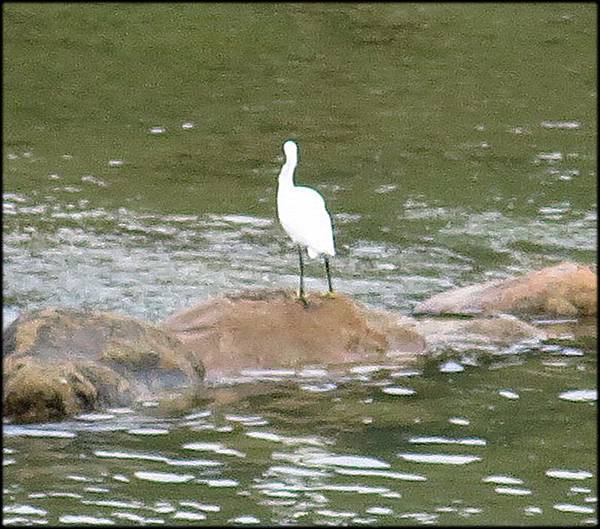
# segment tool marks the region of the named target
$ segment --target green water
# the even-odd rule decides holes
[[[283,140],[294,137],[301,147],[297,180],[321,190],[335,219],[338,256],[333,261],[334,287],[369,305],[407,313],[421,300],[450,288],[517,274],[564,260],[596,263],[597,13],[595,4],[9,4],[3,6],[3,168],[4,325],[26,310],[53,305],[109,309],[155,322],[206,297],[251,286],[296,288],[297,258],[275,218],[275,193]],[[86,522],[196,524],[250,523],[271,524],[590,524],[596,521],[596,342],[565,339],[555,344],[523,344],[507,349],[450,351],[407,374],[392,366],[356,366],[341,378],[316,365],[301,372],[247,373],[237,380],[216,381],[207,392],[206,406],[182,416],[165,415],[148,403],[146,407],[25,428],[4,424],[4,519],[15,524]],[[307,288],[326,289],[321,265],[307,262]],[[400,385],[415,393],[394,396],[384,390]],[[183,447],[190,443],[208,443],[195,450]]]

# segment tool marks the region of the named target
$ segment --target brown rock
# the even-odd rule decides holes
[[[503,280],[492,281],[482,284],[465,287],[438,294],[419,304],[415,309],[414,313],[441,314],[488,314],[502,312],[526,314],[546,314],[554,316],[586,316],[595,315],[597,311],[597,273],[590,267],[567,262],[532,272],[520,277]]]
[[[400,359],[413,358],[425,350],[425,340],[414,328],[412,319],[369,309],[338,293],[332,296],[309,294],[306,308],[293,294],[282,291],[260,291],[210,299],[166,319],[161,326],[182,340],[191,352],[200,357],[209,371],[219,373],[235,371],[246,368],[259,368],[296,367],[308,364],[331,364],[382,358],[391,355]]]
[[[197,357],[190,355],[179,340],[154,325],[116,314],[55,308],[49,308],[20,315],[5,331],[3,337],[4,360],[3,364],[4,414],[20,422],[57,420],[69,415],[103,406],[129,405],[136,399],[184,388],[197,388],[204,375],[204,367]]]

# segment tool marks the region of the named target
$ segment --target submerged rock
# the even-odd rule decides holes
[[[588,316],[595,315],[597,311],[597,273],[592,267],[563,262],[564,263],[529,273],[523,276],[504,280],[497,280],[440,293],[417,305],[413,312],[431,314],[488,314],[502,312],[525,314],[546,314],[556,316]]]
[[[20,315],[3,333],[3,405],[4,415],[21,422],[36,422],[48,420],[58,420],[67,416],[105,406],[124,406],[132,404],[136,399],[149,397],[161,392],[186,388],[195,389],[204,377],[204,367],[197,357],[189,353],[177,338],[151,324],[118,314],[57,308],[49,308]]]
[[[494,317],[479,317],[471,319],[451,318],[422,318],[418,320],[417,330],[425,336],[428,344],[428,352],[432,353],[442,349],[462,349],[474,347],[505,347],[524,341],[535,342],[555,336],[555,334],[536,327],[508,314],[502,314]]]
[[[399,360],[412,359],[425,351],[425,340],[415,329],[415,321],[407,317],[364,307],[342,294],[326,295],[308,294],[306,307],[291,292],[266,290],[212,298],[167,318],[161,326],[184,342],[189,350],[199,354],[209,371],[220,373],[235,371],[246,368],[260,368],[297,367],[309,364],[334,364],[394,357]]]

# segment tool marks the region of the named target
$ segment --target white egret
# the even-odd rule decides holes
[[[283,145],[285,160],[278,177],[277,210],[279,221],[291,240],[297,245],[300,265],[300,279],[299,298],[305,302],[304,296],[303,273],[304,275],[302,250],[306,247],[309,258],[315,258],[323,254],[328,284],[329,292],[333,292],[328,258],[335,255],[333,228],[331,218],[323,198],[319,192],[311,188],[294,184],[294,172],[298,162],[298,146],[294,141],[288,140]]]

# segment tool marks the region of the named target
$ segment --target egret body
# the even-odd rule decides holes
[[[303,272],[303,257],[302,252],[305,247],[309,257],[313,259],[323,254],[328,284],[329,292],[333,292],[328,258],[335,255],[334,240],[332,222],[323,198],[319,192],[311,188],[294,184],[294,174],[298,161],[298,147],[294,141],[288,140],[283,145],[285,160],[278,177],[277,210],[279,220],[283,228],[293,242],[297,245],[300,265],[300,282],[299,297],[304,301]]]

